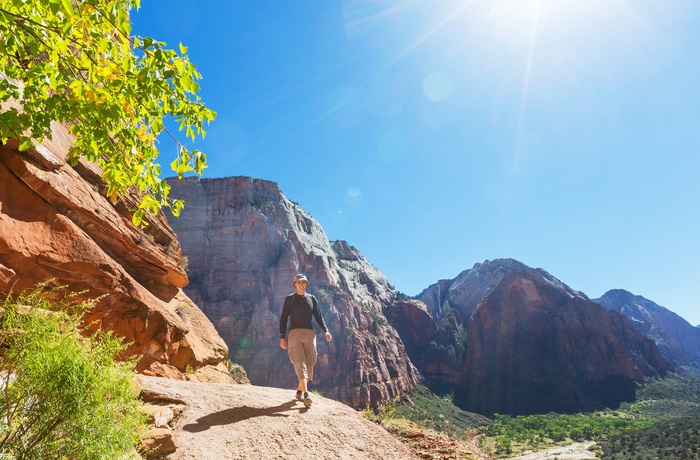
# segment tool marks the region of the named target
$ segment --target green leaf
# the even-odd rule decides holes
[[[34,144],[31,138],[23,138],[19,146],[19,150],[21,151],[25,151],[29,149],[34,147]]]
[[[61,5],[63,10],[66,14],[67,15],[67,19],[69,19],[73,17],[73,12],[74,12],[71,0],[61,0]]]

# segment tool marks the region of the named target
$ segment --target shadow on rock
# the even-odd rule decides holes
[[[287,417],[290,415],[282,413],[291,411],[297,401],[291,401],[280,405],[272,407],[261,408],[245,406],[232,407],[200,418],[195,423],[191,423],[183,426],[183,430],[190,432],[199,432],[208,430],[211,426],[233,424],[248,419],[261,416],[276,417]],[[305,412],[306,408],[301,407],[300,412]]]

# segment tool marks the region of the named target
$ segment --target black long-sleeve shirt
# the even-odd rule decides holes
[[[286,297],[284,303],[280,323],[280,338],[285,338],[287,330],[287,323],[289,319],[289,331],[296,328],[305,329],[313,329],[312,320],[312,315],[316,320],[317,324],[322,328],[324,332],[327,332],[327,328],[321,315],[316,298],[312,294],[299,295],[295,293]]]

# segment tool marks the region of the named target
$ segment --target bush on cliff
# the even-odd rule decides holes
[[[47,459],[51,458],[96,459],[139,458],[134,449],[145,427],[144,414],[139,410],[138,393],[134,383],[134,362],[115,362],[114,357],[125,348],[122,342],[110,333],[98,332],[84,337],[81,333],[81,316],[94,302],[76,302],[74,296],[69,295],[58,301],[51,300],[58,292],[43,293],[39,290],[15,297],[8,296],[0,304],[0,343],[2,347],[0,364],[0,458],[4,454],[16,459]]]

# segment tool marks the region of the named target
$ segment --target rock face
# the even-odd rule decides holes
[[[397,301],[385,308],[384,312],[389,322],[398,332],[405,345],[410,358],[426,381],[426,385],[434,392],[441,394],[448,394],[452,392],[455,382],[456,372],[460,367],[463,361],[466,344],[466,330],[459,312],[446,306],[440,313],[439,321],[435,320],[425,303],[415,299],[405,299]]]
[[[639,382],[646,376],[661,375],[673,368],[659,352],[654,343],[630,325],[624,315],[607,311],[581,293],[573,290],[543,270],[531,268],[511,259],[488,261],[462,273],[454,280],[441,281],[427,289],[419,296],[438,319],[442,311],[457,312],[466,328],[467,336],[464,359],[455,371],[453,391],[456,403],[464,409],[484,414],[501,413],[513,414],[581,411],[615,406],[621,402],[634,399],[635,382]]]
[[[657,345],[662,354],[677,366],[685,366],[700,367],[700,330],[689,323],[680,316],[661,306],[645,298],[620,289],[607,291],[601,298],[593,300],[608,309],[621,312],[647,337],[653,340]]]
[[[411,390],[421,377],[407,355],[402,341],[381,312],[397,294],[386,278],[353,247],[342,241],[330,242],[319,224],[298,206],[287,199],[273,182],[242,177],[220,179],[189,179],[171,182],[173,196],[184,199],[187,205],[178,219],[169,219],[187,256],[190,284],[184,289],[211,320],[228,345],[233,360],[244,366],[252,384],[294,389],[297,382],[286,352],[279,347],[279,320],[284,297],[294,292],[292,281],[295,273],[304,273],[311,282],[308,292],[316,296],[325,321],[334,337],[333,342],[327,342],[318,335],[319,356],[312,385],[324,395],[360,408]]]
[[[103,196],[100,171],[84,161],[72,167],[64,160],[72,140],[65,127],[55,124],[52,139],[31,150],[20,152],[13,140],[0,147],[0,293],[19,292],[51,279],[49,286],[63,286],[72,291],[87,291],[84,296],[90,298],[104,296],[86,318],[131,341],[127,354],[140,356],[137,367],[144,374],[205,380],[229,381],[226,365],[227,353],[226,345],[200,310],[182,291],[188,280],[180,259],[180,246],[164,217],[158,218],[144,231],[132,225],[129,210],[136,203],[128,197],[114,206]]]
[[[499,259],[492,262],[487,261],[482,264],[478,263],[471,269],[465,270],[452,280],[441,280],[427,288],[416,297],[426,304],[435,317],[439,317],[443,308],[452,308],[457,310],[466,322],[476,310],[479,304],[489,293],[495,289],[508,274],[530,268],[513,259]],[[552,276],[543,270],[534,269],[546,276]]]

